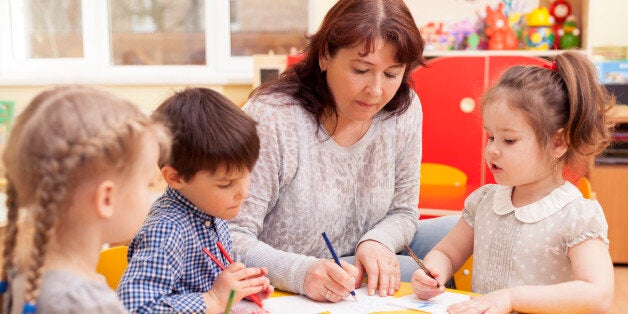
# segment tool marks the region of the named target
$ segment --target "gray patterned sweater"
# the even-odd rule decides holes
[[[376,240],[395,252],[401,251],[404,244],[410,242],[418,226],[418,194],[420,173],[422,112],[419,98],[413,93],[413,103],[403,115],[384,119],[386,112],[376,116],[366,134],[356,143],[348,147],[341,147],[318,126],[311,114],[297,104],[294,98],[286,96],[260,96],[246,104],[243,109],[257,121],[261,145],[260,157],[252,172],[250,193],[238,216],[229,222],[235,258],[250,267],[267,267],[272,285],[281,290],[304,294],[303,284],[307,269],[320,258],[332,258],[320,233],[326,231],[339,256],[353,255],[358,243],[367,240]]]

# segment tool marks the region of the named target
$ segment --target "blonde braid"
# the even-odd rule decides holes
[[[42,273],[41,269],[44,263],[49,242],[54,232],[54,227],[58,216],[65,204],[67,197],[67,184],[71,171],[75,169],[80,159],[75,156],[72,156],[59,160],[52,158],[41,158],[39,163],[35,165],[40,171],[40,180],[36,190],[37,205],[34,206],[35,230],[33,237],[33,244],[28,261],[26,272],[26,278],[24,299],[26,303],[34,304],[39,294]]]
[[[15,188],[11,180],[9,178],[6,190],[7,223],[4,236],[5,236],[4,243],[2,272],[0,280],[0,310],[4,309],[4,294],[8,288],[9,282],[9,271],[13,268],[14,262],[14,248],[15,250],[18,229],[17,222],[19,214],[19,211],[17,203],[17,196]]]

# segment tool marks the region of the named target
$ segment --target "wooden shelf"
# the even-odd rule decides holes
[[[424,56],[428,58],[437,57],[448,57],[453,56],[459,57],[463,56],[465,57],[484,56],[517,56],[540,57],[544,57],[553,56],[561,53],[566,50],[439,50],[433,50],[431,51],[424,51]],[[583,50],[578,50],[585,54],[587,52]]]
[[[617,105],[613,107],[609,113],[609,116],[612,121],[616,123],[628,123],[628,105],[622,105]]]
[[[596,193],[596,198],[602,206],[609,227],[608,236],[610,243],[610,251],[613,262],[623,264],[628,263],[628,228],[624,227],[628,224],[628,198],[626,192],[628,189],[628,165],[616,164],[603,165],[597,164],[592,166],[590,178],[592,188]],[[616,105],[609,114],[610,120],[619,123],[628,123],[628,105]]]
[[[624,227],[628,224],[628,200],[626,196],[626,191],[628,191],[628,165],[595,165],[591,172],[591,184],[596,193],[596,197],[603,209],[609,226],[609,230],[608,237],[610,241],[610,251],[612,259],[614,263],[628,263],[628,228]]]

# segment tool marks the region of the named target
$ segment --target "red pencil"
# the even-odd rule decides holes
[[[208,248],[202,248],[203,252],[207,254],[214,263],[216,263],[218,267],[222,270],[225,270],[226,268],[220,261],[216,256],[214,256]],[[221,252],[224,257],[226,258],[229,263],[233,263],[233,261],[228,253],[225,249],[220,242],[217,242],[217,246]],[[246,297],[263,309],[263,304],[257,295],[253,294]]]

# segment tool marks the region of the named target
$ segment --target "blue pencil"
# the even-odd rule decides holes
[[[332,245],[329,239],[326,234],[326,232],[323,232],[322,235],[331,254],[336,264],[342,268],[342,266],[338,257],[334,250]],[[357,298],[355,292],[353,290],[350,292],[356,302],[357,302]]]

